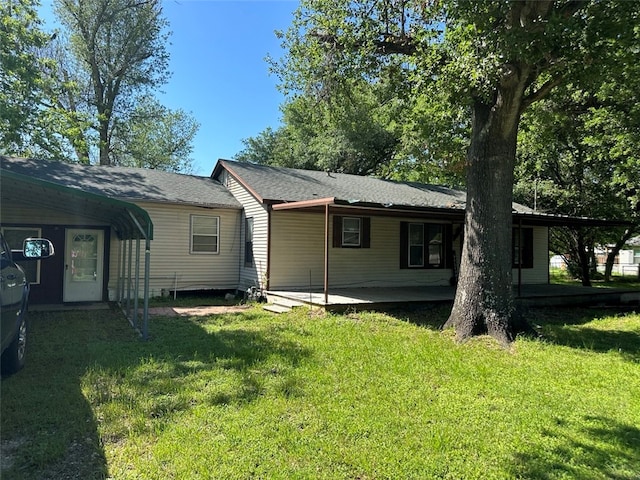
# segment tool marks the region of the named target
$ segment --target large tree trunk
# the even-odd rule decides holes
[[[512,193],[517,134],[523,85],[519,83],[501,88],[493,105],[478,101],[473,107],[473,121],[471,142],[467,158],[467,198],[464,237],[459,277],[453,309],[444,327],[454,327],[458,340],[464,340],[472,336],[487,333],[504,345],[514,340],[512,324],[514,305],[512,285]]]
[[[634,234],[634,229],[628,228],[620,238],[616,242],[613,248],[608,251],[605,263],[604,281],[608,283],[611,279],[613,268],[615,262],[615,258],[619,253],[622,248],[626,243]]]
[[[110,159],[109,152],[110,145],[109,138],[109,119],[99,119],[99,159],[100,165],[111,165]]]
[[[583,286],[587,287],[591,287],[590,270],[590,258],[584,238],[582,231],[579,231],[577,237],[577,252],[579,261],[580,269],[580,279]]]

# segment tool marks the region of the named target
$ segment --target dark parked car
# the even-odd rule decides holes
[[[29,284],[23,270],[15,261],[26,261],[46,258],[54,255],[54,247],[48,239],[25,239],[22,251],[12,251],[0,232],[0,269],[1,335],[1,347],[0,368],[3,374],[11,374],[16,372],[24,366],[26,349],[27,333],[27,321],[26,317],[28,304]]]

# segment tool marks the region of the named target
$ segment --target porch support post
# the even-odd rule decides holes
[[[118,302],[122,308],[124,306],[126,277],[126,263],[127,245],[127,241],[124,237],[121,241],[121,258],[120,281],[120,288],[118,296]]]
[[[328,303],[329,287],[329,221],[329,206],[327,203],[325,206],[325,239],[324,262],[324,299],[325,307]]]
[[[136,236],[137,245],[136,258],[136,316],[137,314],[137,307],[139,283],[139,268],[140,246],[140,234],[145,238],[145,264],[143,294],[144,298],[143,317],[143,323],[142,336],[143,340],[148,340],[148,324],[149,302],[150,251],[150,244],[152,233],[152,224],[147,224],[146,232],[132,213],[129,211],[129,215],[137,227],[138,233]],[[174,297],[177,291],[177,285],[174,291]],[[134,327],[138,328],[137,323]]]
[[[145,259],[144,286],[144,302],[143,325],[142,336],[144,341],[148,339],[148,324],[149,302],[149,287],[150,265],[150,240],[151,232],[149,226],[149,230],[145,237]]]
[[[140,236],[136,234],[136,243],[135,266],[135,274],[134,297],[134,304],[133,323],[137,329],[139,325],[138,320],[139,298],[139,292],[140,270]]]
[[[117,276],[115,296],[115,302],[120,303],[121,280],[121,257],[123,253],[123,240],[120,239],[118,246],[117,269]]]
[[[133,257],[132,253],[133,247],[133,242],[132,238],[129,238],[128,243],[129,243],[128,254],[127,277],[127,286],[126,291],[127,289],[126,300],[126,314],[129,319],[131,319],[131,293],[132,271],[132,263]]]

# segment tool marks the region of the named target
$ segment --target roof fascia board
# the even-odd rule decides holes
[[[210,209],[225,209],[237,211],[243,209],[242,205],[234,206],[223,204],[211,204],[187,202],[183,202],[169,201],[153,199],[146,199],[142,198],[138,199],[129,199],[127,200],[120,198],[117,199],[121,201],[138,204],[139,203],[144,203],[162,205],[187,206]]]
[[[308,200],[292,202],[276,203],[272,204],[273,211],[278,210],[301,209],[319,206],[334,205],[336,200],[335,197],[327,197],[324,198]]]
[[[241,176],[229,166],[229,162],[219,159],[212,176],[215,179],[220,172],[220,168],[224,169],[246,190],[261,204],[267,204],[268,202],[259,195],[247,182],[243,180]]]
[[[535,212],[529,213],[518,212],[513,214],[513,219],[521,220],[526,223],[548,226],[564,226],[587,227],[619,227],[633,225],[631,221],[611,219],[598,219],[586,217],[577,217],[565,215]]]

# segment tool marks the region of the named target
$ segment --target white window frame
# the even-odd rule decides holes
[[[357,247],[361,246],[362,238],[361,240],[362,230],[362,219],[359,217],[342,217],[342,246],[353,247]],[[350,242],[345,240],[345,234],[353,235],[357,235],[357,241],[352,241]],[[353,221],[357,222],[357,228],[353,227],[347,228],[347,221]]]
[[[191,215],[190,222],[190,254],[199,255],[215,255],[220,253],[220,216]],[[194,237],[216,237],[216,247],[215,251],[208,251],[194,250]],[[208,233],[194,232],[194,225],[200,220],[206,220],[215,222],[215,234]]]
[[[1,228],[6,241],[6,231],[27,231],[31,233],[23,238],[39,238],[42,236],[42,232],[41,228],[35,227],[6,227],[6,226]],[[35,260],[36,268],[36,276],[35,280],[28,279],[31,285],[39,285],[41,282],[41,260]],[[20,250],[24,247],[21,245],[15,246],[9,245],[9,242],[7,241],[10,249],[16,250]],[[33,264],[35,262],[33,260],[29,260],[29,264]],[[34,235],[30,234],[34,232],[38,232]]]

